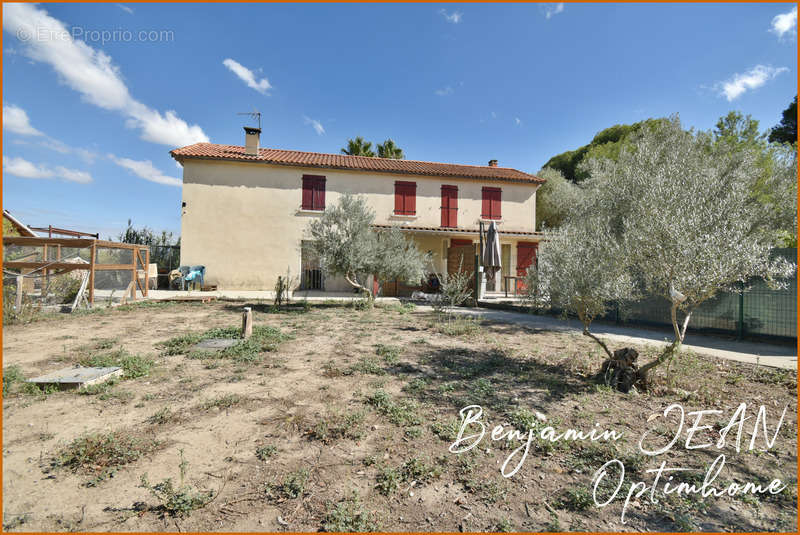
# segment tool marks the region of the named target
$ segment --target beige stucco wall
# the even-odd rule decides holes
[[[320,215],[300,210],[302,174],[326,175],[326,206],[334,205],[343,193],[364,194],[376,214],[376,223],[387,224],[440,227],[441,184],[458,185],[458,227],[476,228],[481,217],[481,186],[502,187],[502,221],[499,229],[534,231],[536,186],[530,185],[435,177],[413,176],[266,165],[262,164],[189,159],[184,162],[181,244],[181,265],[206,265],[206,282],[227,289],[272,290],[277,277],[289,269],[294,276],[300,273],[300,242],[308,237],[305,231],[310,220]],[[417,182],[417,218],[394,217],[394,183],[398,180]],[[446,235],[416,235],[420,249],[433,252],[437,270],[444,270],[442,258]],[[339,289],[340,284],[330,281],[327,290]]]

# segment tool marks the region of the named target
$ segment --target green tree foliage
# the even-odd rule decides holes
[[[782,118],[780,123],[771,129],[769,136],[769,141],[775,143],[785,143],[797,145],[797,95],[793,100],[789,105],[782,113]]]
[[[174,250],[168,246],[180,246],[180,237],[175,238],[173,233],[163,230],[158,233],[146,226],[137,229],[132,224],[132,220],[128,219],[127,229],[116,237],[118,242],[145,245],[150,246],[150,259],[151,263],[156,263],[161,267],[168,267],[170,264],[175,265],[177,260],[172,256],[176,254]]]
[[[311,222],[309,229],[315,253],[319,256],[328,273],[342,276],[355,288],[363,292],[371,302],[374,298],[373,290],[367,283],[367,276],[374,275],[379,281],[396,280],[419,282],[423,275],[423,269],[427,262],[426,256],[397,229],[376,232],[372,227],[375,216],[374,211],[368,207],[365,198],[347,194],[342,196],[337,205],[327,208],[321,217]]]
[[[19,236],[21,235],[14,225],[8,220],[4,216],[3,221],[3,236]]]
[[[354,139],[348,139],[347,147],[341,149],[341,153],[347,155],[358,156],[375,157],[375,153],[372,149],[372,143],[365,141],[363,137],[358,136]]]
[[[566,180],[560,171],[550,168],[545,168],[537,172],[537,176],[547,181],[536,190],[536,228],[539,230],[558,227],[564,222],[568,213],[580,196],[580,187]]]
[[[377,145],[378,157],[382,158],[397,159],[404,159],[404,154],[402,149],[396,146],[396,145],[392,139],[388,139],[383,143]]]
[[[769,253],[774,244],[774,219],[753,198],[752,191],[762,172],[758,165],[759,151],[731,143],[719,142],[714,133],[694,133],[683,129],[677,117],[652,128],[641,129],[620,152],[617,159],[591,159],[584,164],[591,178],[584,184],[581,202],[569,216],[564,227],[553,232],[552,239],[543,240],[539,255],[540,272],[528,276],[533,296],[581,317],[587,334],[592,317],[603,313],[604,302],[624,300],[639,292],[666,297],[669,302],[675,338],[659,357],[640,368],[636,380],[646,385],[648,370],[678,356],[693,310],[721,290],[739,289],[758,276],[778,286],[796,267],[782,259],[771,260]]]
[[[392,159],[404,159],[405,157],[402,149],[398,147],[392,139],[388,139],[376,145],[377,155],[372,149],[372,142],[365,141],[362,136],[358,136],[354,139],[348,139],[347,147],[340,150],[342,154],[359,156],[376,157]]]
[[[716,149],[741,153],[749,153],[754,160],[756,174],[751,182],[751,193],[754,200],[763,207],[764,215],[772,219],[776,246],[793,246],[796,242],[796,213],[797,183],[795,174],[796,164],[796,146],[768,143],[767,135],[759,131],[759,122],[749,115],[745,116],[739,112],[731,111],[717,122],[715,129],[711,132],[712,144]]]
[[[654,127],[666,120],[664,119],[649,119],[629,125],[615,125],[598,132],[590,143],[575,150],[565,152],[551,158],[543,167],[555,169],[561,172],[566,179],[577,184],[588,178],[588,172],[581,167],[582,163],[590,158],[608,158],[615,159],[631,137],[638,132],[645,126]]]

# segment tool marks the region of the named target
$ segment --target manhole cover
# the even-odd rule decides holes
[[[67,388],[82,388],[89,385],[98,384],[123,375],[123,370],[119,367],[76,367],[74,368],[65,368],[42,376],[29,379],[29,382],[44,386],[47,385],[55,385]]]
[[[222,350],[237,344],[241,342],[241,339],[208,339],[200,342],[193,346],[192,349],[197,350]]]

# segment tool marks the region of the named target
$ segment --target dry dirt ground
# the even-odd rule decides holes
[[[188,346],[204,336],[234,336],[235,328],[208,333],[211,328],[239,327],[243,303],[145,303],[3,328],[3,521],[6,531],[305,531],[330,530],[439,531],[794,531],[797,526],[797,373],[685,355],[658,374],[650,392],[625,394],[610,390],[593,377],[602,362],[601,351],[586,337],[501,324],[438,321],[434,315],[399,305],[362,311],[352,306],[321,306],[275,311],[265,304],[253,303],[256,334],[251,342],[220,354],[192,351]],[[75,364],[122,364],[128,376],[112,385],[86,391],[38,392],[21,379]],[[526,440],[490,440],[492,426],[512,426],[520,431],[613,429],[623,435],[618,441],[534,440],[519,471],[507,479],[500,474],[504,460]],[[663,482],[702,485],[706,470],[721,453],[726,463],[712,483],[719,489],[751,482],[765,487],[776,477],[786,486],[781,492],[717,497],[663,493]],[[459,409],[474,404],[482,406],[486,435],[476,447],[460,455],[447,451],[459,428]],[[591,484],[597,470],[612,458],[623,462],[626,474],[615,499],[605,507],[595,506]],[[693,470],[664,472],[656,490],[630,499],[623,525],[620,517],[628,488],[637,481],[651,486],[660,463]],[[652,450],[668,444],[678,431],[680,411],[663,412],[675,402],[687,413],[679,438],[668,452],[650,457],[638,451],[640,436],[649,429],[644,446]],[[716,443],[740,403],[748,404],[737,453],[735,425],[720,450]],[[708,409],[723,411],[705,415],[689,445],[712,445],[687,450],[687,430],[695,419],[688,412]],[[610,469],[597,492],[603,502],[619,481],[619,469]],[[765,406],[766,429],[760,422],[753,450],[748,449],[759,406]],[[773,437],[784,406],[788,408],[778,434]],[[764,428],[774,445],[765,451]],[[472,423],[464,436],[480,430]]]

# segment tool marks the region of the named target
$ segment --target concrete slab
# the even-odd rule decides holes
[[[208,339],[200,342],[191,347],[191,350],[204,351],[220,351],[237,344],[238,343],[242,342],[242,339]]]
[[[42,376],[29,379],[28,382],[37,384],[43,386],[50,385],[54,385],[65,388],[84,388],[90,385],[98,384],[123,375],[123,370],[119,367],[76,367],[72,368],[65,368]]]

